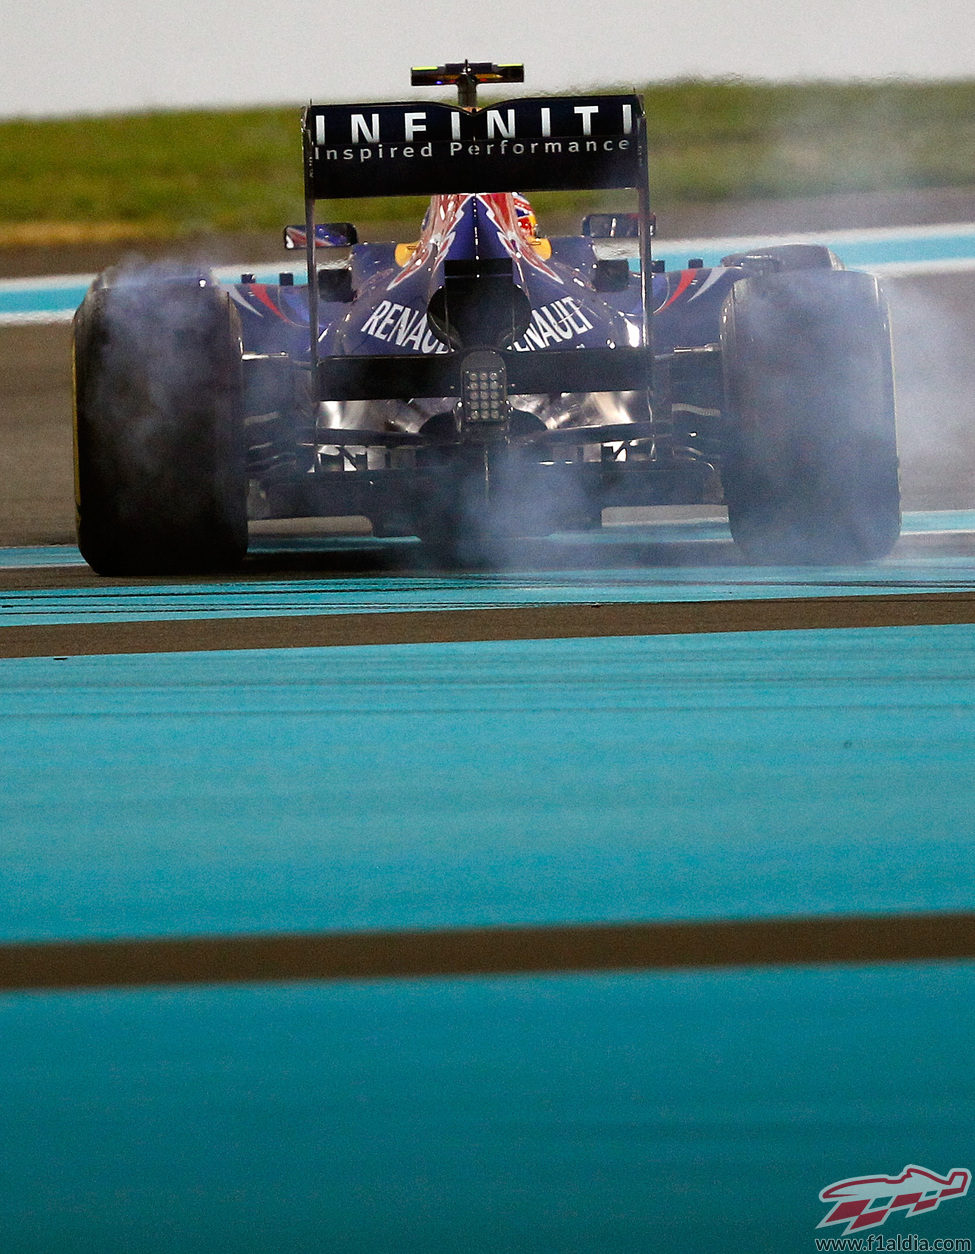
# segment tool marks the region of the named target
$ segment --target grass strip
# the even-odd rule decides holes
[[[22,243],[39,234],[57,242],[93,232],[97,238],[184,237],[208,233],[273,230],[303,217],[300,145],[300,104],[270,108],[174,111],[0,122],[0,242]],[[654,195],[657,202],[710,201],[972,185],[975,166],[975,79],[941,82],[889,81],[783,84],[742,81],[686,81],[658,84],[645,88]],[[387,220],[418,221],[423,200],[394,201],[381,215]],[[331,217],[349,217],[349,206],[336,202]],[[537,207],[543,214],[550,206],[541,195]]]

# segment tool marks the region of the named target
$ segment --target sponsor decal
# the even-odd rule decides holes
[[[522,339],[512,346],[517,351],[528,351],[563,344],[592,329],[594,325],[579,302],[569,295],[533,309],[531,323]]]
[[[553,156],[626,152],[630,147],[630,140],[624,139],[602,138],[585,140],[532,140],[523,142],[502,140],[498,143],[467,143],[460,141],[450,141],[443,155],[452,158],[463,156],[478,157],[533,156],[538,155]],[[435,156],[433,145],[385,144],[342,146],[322,146],[316,150],[316,160],[326,162],[359,162],[431,159]]]
[[[637,160],[637,124],[640,102],[633,97],[552,98],[512,102],[471,112],[445,104],[409,105],[310,106],[305,119],[312,182],[323,187],[316,195],[325,195],[330,178],[341,186],[369,187],[369,194],[390,194],[382,179],[394,170],[402,191],[414,191],[443,180],[449,169],[457,177],[468,177],[476,167],[489,178],[502,177],[505,169],[547,170],[543,183],[557,185],[559,172],[573,167],[614,171],[612,177],[629,178]],[[448,190],[430,185],[427,190]]]
[[[505,187],[519,182],[538,190],[560,187],[634,187],[642,177],[642,104],[636,95],[520,99],[472,111],[448,104],[406,104],[310,105],[304,115],[306,154],[305,189],[316,198],[350,195],[414,194]]]
[[[380,106],[328,106],[312,108],[309,118],[313,143],[323,159],[365,160],[400,157],[431,156],[433,143],[446,143],[451,156],[477,149],[472,155],[523,155],[540,152],[556,155],[586,151],[626,151],[631,145],[634,126],[634,105],[626,98],[592,98],[580,103],[554,99],[547,104],[531,100],[469,113],[453,106],[431,105],[426,107]]]
[[[361,333],[409,352],[430,354],[448,352],[447,348],[429,327],[425,308],[415,308],[384,298],[372,311],[361,327]],[[580,304],[570,296],[533,309],[531,323],[523,338],[512,346],[516,351],[531,351],[564,344],[593,329],[593,324]]]
[[[374,309],[361,327],[362,333],[405,350],[427,354],[448,352],[447,347],[432,331],[428,322],[425,308],[413,308],[384,298]]]
[[[946,1177],[914,1164],[908,1164],[898,1176],[878,1175],[847,1178],[826,1186],[819,1194],[819,1199],[830,1206],[830,1210],[816,1227],[821,1228],[831,1225],[845,1224],[842,1235],[882,1225],[891,1214],[901,1211],[909,1218],[936,1210],[942,1201],[962,1198],[968,1193],[971,1177],[969,1169],[952,1168]]]

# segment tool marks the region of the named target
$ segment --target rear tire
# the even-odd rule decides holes
[[[93,286],[74,318],[75,455],[78,544],[84,558],[103,575],[144,575],[193,573],[233,568],[241,562],[247,549],[246,480],[243,440],[240,326],[226,294],[213,282],[189,278]]]
[[[890,333],[885,302],[875,277],[843,270],[812,269],[745,279],[734,286],[722,314],[722,336],[726,431],[722,477],[732,536],[749,559],[760,562],[827,564],[875,560],[887,555],[899,536],[900,514]]]

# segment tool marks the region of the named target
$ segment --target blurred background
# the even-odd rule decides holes
[[[921,8],[909,0],[753,0],[747,5],[705,0],[655,7],[638,0],[543,0],[530,6],[511,0],[462,7],[445,0],[417,3],[394,0],[326,6],[283,0],[271,6],[254,0],[158,0],[149,7],[136,0],[99,0],[84,6],[64,0],[37,0],[30,10],[4,22],[3,73],[0,77],[0,116],[35,116],[209,105],[246,105],[328,99],[409,96],[407,67],[463,59],[526,62],[528,90],[561,90],[594,85],[643,83],[689,77],[739,77],[790,81],[815,79],[962,78],[975,74],[975,12],[967,0],[931,0]]]

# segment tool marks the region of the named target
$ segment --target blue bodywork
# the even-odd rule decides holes
[[[319,306],[319,342],[324,352],[390,354],[404,351],[443,352],[446,346],[427,329],[415,343],[417,322],[425,323],[428,298],[442,281],[442,263],[399,284],[401,269],[395,261],[396,243],[362,243],[351,248],[350,283],[357,296],[352,309],[346,303],[323,300]],[[638,267],[632,266],[625,290],[596,293],[591,284],[596,260],[590,238],[550,237],[551,258],[547,266],[557,278],[531,274],[525,285],[537,310],[569,296],[581,305],[594,328],[572,336],[566,326],[557,339],[537,329],[515,347],[537,350],[559,346],[562,339],[584,347],[628,342],[628,334],[638,335],[641,321],[641,287]],[[656,353],[717,343],[719,337],[721,309],[733,283],[746,276],[741,266],[691,268],[652,274],[653,342]],[[237,283],[230,290],[241,319],[245,352],[286,353],[294,359],[307,361],[310,354],[307,286],[300,274],[298,282],[287,271],[285,284]],[[363,329],[378,313],[398,315],[382,336],[363,334]]]
[[[536,434],[585,428],[587,440],[601,446],[596,427],[604,425],[615,447],[594,457],[566,444],[557,458],[546,447],[539,462],[579,463],[577,477],[588,478],[588,508],[574,520],[592,519],[605,503],[717,499],[716,470],[721,387],[716,352],[723,304],[733,283],[746,273],[739,265],[652,273],[645,292],[639,256],[618,262],[607,283],[600,252],[606,245],[591,235],[545,237],[525,230],[517,209],[528,202],[513,193],[435,195],[415,242],[338,244],[315,249],[326,256],[317,305],[316,357],[326,361],[362,360],[370,380],[384,361],[405,377],[413,359],[448,358],[455,346],[431,313],[451,265],[489,262],[508,268],[522,319],[501,354],[514,371],[513,356],[537,355],[541,381],[531,395],[514,395],[523,440],[531,432],[530,413]],[[382,483],[382,472],[424,462],[416,441],[434,432],[443,441],[445,416],[461,408],[455,396],[412,395],[408,383],[370,395],[342,401],[321,396],[317,412],[305,416],[304,450],[295,450],[291,414],[250,423],[260,442],[253,463],[270,482],[271,512],[356,510],[377,520],[395,483],[395,511],[405,513],[399,474]],[[244,281],[230,289],[241,323],[244,352],[262,360],[282,355],[315,378],[307,285],[286,274],[277,286]],[[653,431],[654,410],[644,389],[563,383],[565,367],[636,351],[667,365],[668,394],[657,407],[668,415]],[[511,431],[469,432],[456,421],[457,444],[505,446]],[[368,447],[369,478],[315,479],[317,470],[362,470],[363,459],[348,450]],[[296,463],[305,503],[294,491]],[[647,301],[653,310],[650,335],[644,313]],[[620,428],[630,425],[634,439],[622,441]],[[324,502],[312,483],[330,493]],[[395,459],[388,450],[402,440]],[[282,494],[281,479],[292,481]],[[373,438],[382,429],[382,446]]]
[[[573,509],[564,521],[589,526],[607,504],[718,501],[722,392],[719,345],[722,310],[732,286],[749,272],[739,264],[642,273],[649,255],[638,246],[639,215],[618,215],[629,234],[603,239],[588,229],[575,236],[540,236],[528,200],[516,193],[446,193],[434,195],[414,242],[358,242],[353,228],[319,227],[314,259],[319,292],[311,302],[309,285],[286,273],[278,285],[243,281],[229,289],[241,323],[244,353],[254,360],[252,374],[261,378],[269,359],[283,357],[314,386],[325,362],[335,368],[362,363],[362,374],[344,396],[329,396],[326,381],[302,416],[286,406],[251,417],[253,472],[265,491],[270,514],[363,512],[382,528],[415,529],[416,502],[429,488],[424,440],[457,444],[457,460],[470,467],[472,443],[479,458],[499,457],[510,444],[512,428],[465,428],[459,386],[441,396],[413,389],[418,359],[452,362],[463,355],[433,312],[455,269],[502,269],[513,301],[511,333],[497,345],[511,377],[531,355],[531,386],[510,387],[520,441],[535,440],[539,476],[564,475],[574,466]],[[633,361],[620,383],[600,372],[629,354]],[[658,380],[636,374],[640,387],[630,381],[641,362],[655,364]],[[573,430],[584,431],[590,450],[567,441]],[[310,335],[309,305],[317,305],[317,336]],[[403,487],[404,471],[421,471],[413,487]],[[556,431],[564,438],[555,452],[547,437]],[[307,239],[300,228],[288,228],[301,245]],[[532,452],[523,446],[518,454],[524,467]],[[249,409],[265,411],[267,402],[252,402]],[[336,470],[371,472],[335,477]],[[591,380],[584,368],[596,362]]]

